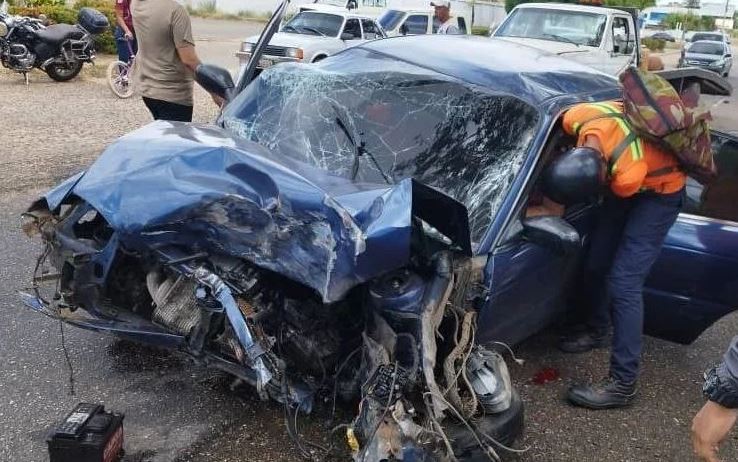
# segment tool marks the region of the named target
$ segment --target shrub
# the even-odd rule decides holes
[[[484,26],[473,26],[471,30],[472,35],[487,36],[489,35],[489,28]]]
[[[77,20],[79,9],[83,7],[91,7],[100,11],[105,14],[111,24],[111,28],[99,35],[95,37],[96,49],[99,53],[115,54],[117,52],[115,40],[113,34],[113,28],[115,24],[115,14],[113,4],[104,0],[80,0],[71,8],[51,2],[35,6],[21,7],[10,7],[10,13],[18,15],[36,17],[41,15],[45,15],[51,23],[60,23],[75,24]]]
[[[651,37],[647,37],[642,39],[642,44],[647,47],[651,51],[659,51],[659,52],[664,50],[666,44],[666,40],[656,39]]]

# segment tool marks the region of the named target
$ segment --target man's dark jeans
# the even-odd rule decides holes
[[[129,42],[125,39],[125,35],[123,30],[120,26],[116,26],[114,33],[114,35],[116,42],[118,57],[119,60],[127,64],[131,56],[131,51],[135,55],[137,52],[137,42],[135,38]]]
[[[643,287],[651,268],[658,256],[667,233],[675,221],[683,205],[685,191],[671,194],[642,193],[627,199],[608,197],[601,208],[599,219],[592,237],[587,266],[590,281],[588,285],[593,306],[590,327],[596,330],[605,331],[612,320],[613,334],[610,368],[610,376],[625,383],[633,383],[637,379],[642,346],[643,316]]]
[[[155,120],[162,120],[175,121],[192,122],[193,107],[151,98],[143,97],[143,100]]]

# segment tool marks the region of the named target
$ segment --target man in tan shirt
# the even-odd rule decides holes
[[[130,5],[139,48],[135,61],[135,75],[137,88],[155,120],[191,121],[193,109],[193,73],[200,62],[196,53],[192,35],[190,18],[185,8],[174,0],[133,0]]]

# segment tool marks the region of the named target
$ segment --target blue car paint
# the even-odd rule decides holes
[[[374,277],[406,265],[410,254],[410,236],[413,214],[422,216],[441,230],[447,229],[460,248],[470,249],[464,206],[407,178],[393,186],[357,184],[283,157],[272,155],[256,144],[230,136],[225,130],[208,125],[162,122],[151,124],[124,137],[112,144],[80,179],[66,182],[46,196],[49,208],[56,208],[63,196],[73,195],[83,199],[104,217],[124,245],[140,249],[179,244],[197,247],[202,251],[238,256],[312,288],[328,303],[339,300],[353,287]],[[427,204],[435,200],[448,204],[445,213],[439,213]],[[452,211],[456,212],[458,229],[449,229],[446,219]]]
[[[341,250],[336,276],[308,274],[291,268],[297,261],[304,270],[303,259],[323,266],[331,259],[327,253],[304,252],[298,256],[290,252],[280,252],[280,260],[249,254],[249,249],[234,247],[231,251],[258,259],[259,263],[316,289],[326,301],[336,300],[355,284],[404,264],[408,256],[409,208],[416,203],[412,196],[423,187],[406,180],[394,186],[353,184],[287,159],[273,160],[261,147],[230,138],[211,126],[169,124],[160,122],[128,135],[112,146],[85,176],[72,178],[45,196],[50,208],[55,208],[70,194],[82,197],[97,208],[120,229],[121,240],[137,246],[169,241],[164,228],[140,237],[134,234],[150,225],[154,228],[172,217],[188,217],[182,213],[205,200],[221,199],[235,192],[249,198],[255,209],[281,206],[274,198],[283,195],[298,204],[326,221]],[[542,115],[538,130],[517,179],[474,253],[491,256],[484,274],[489,296],[481,308],[478,338],[484,341],[507,337],[516,342],[544,326],[561,308],[561,299],[579,255],[563,257],[525,241],[502,244],[503,233],[514,221],[524,189],[529,183],[549,134],[561,112],[574,103],[618,98],[620,93],[615,79],[581,65],[524,46],[488,39],[431,36],[398,38],[372,42],[357,47],[418,65],[476,85],[516,96],[537,107]],[[651,275],[649,293],[661,293],[665,312],[687,297],[670,292],[669,281],[679,280],[679,271],[689,271],[683,256],[705,245],[702,264],[715,269],[714,284],[727,284],[726,274],[735,275],[735,265],[716,263],[715,255],[735,249],[735,240],[726,243],[722,229],[710,229],[710,239],[699,241],[697,227],[684,226],[681,220],[669,236],[662,261],[672,260]],[[666,333],[693,330],[697,319],[705,323],[717,313],[727,312],[724,305],[706,303],[691,308],[690,320],[655,315]],[[426,194],[425,207],[432,209],[432,198],[451,202],[455,217],[463,221],[462,206],[444,195]],[[217,244],[223,236],[219,231],[204,227],[188,227],[188,232],[207,234],[209,245]],[[471,248],[463,236],[463,226],[450,232],[461,249]],[[575,225],[586,240],[588,213]],[[367,247],[360,253],[355,229],[360,229]],[[99,321],[91,328],[117,330]],[[163,182],[171,187],[164,189],[174,197],[161,196]],[[227,178],[246,178],[247,187]],[[124,192],[143,199],[130,203]],[[725,301],[738,305],[733,293]],[[107,182],[112,178],[120,181],[111,188]],[[648,304],[647,318],[656,312]],[[245,170],[227,168],[242,164]],[[525,314],[516,321],[515,312]]]
[[[644,298],[648,308],[645,319],[646,330],[653,335],[681,343],[692,343],[703,330],[722,317],[738,308],[738,224],[682,215],[671,230],[666,240],[660,256],[655,265],[647,282],[647,288]]]

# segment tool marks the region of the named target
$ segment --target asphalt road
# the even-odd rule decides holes
[[[80,401],[102,402],[109,408],[125,413],[127,461],[298,461],[296,449],[283,430],[281,409],[274,404],[259,402],[244,385],[232,387],[232,380],[221,373],[202,369],[176,354],[143,348],[77,329],[65,328],[65,338],[74,371],[76,396],[69,396],[69,373],[62,349],[59,323],[23,309],[15,294],[29,285],[31,266],[38,249],[19,232],[18,217],[24,207],[48,186],[90,163],[108,142],[150,120],[141,102],[115,100],[97,73],[86,71],[82,79],[69,84],[54,84],[42,75],[35,75],[28,89],[16,75],[0,72],[0,99],[3,109],[0,144],[0,298],[0,461],[46,461],[45,431]],[[733,333],[738,333],[738,318],[729,317],[712,328],[691,346],[679,346],[651,339],[646,341],[640,395],[634,406],[627,410],[593,412],[572,408],[563,402],[562,395],[570,382],[584,378],[598,378],[606,375],[606,352],[569,356],[554,351],[552,334],[542,334],[515,349],[527,363],[510,367],[526,404],[527,432],[520,446],[530,448],[517,459],[523,461],[690,461],[688,434],[690,419],[702,403],[699,390],[701,371],[720,356]],[[233,54],[241,37],[258,30],[259,25],[196,20],[194,26],[200,58],[236,69]],[[731,104],[717,107],[716,119],[728,129],[738,130],[735,99]],[[208,121],[216,111],[204,93],[197,91],[195,120]],[[555,368],[562,378],[546,385],[534,385],[530,378],[545,366]],[[305,433],[316,436],[328,424],[321,414],[304,420]],[[725,444],[725,460],[738,460],[738,432]],[[732,83],[738,88],[737,70],[733,72]]]

